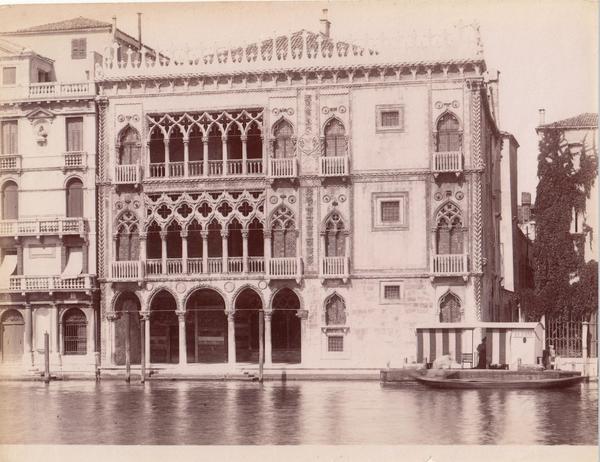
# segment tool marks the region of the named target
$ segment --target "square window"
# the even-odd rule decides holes
[[[328,336],[328,352],[343,352],[344,350],[344,337],[342,336]]]
[[[407,216],[408,192],[382,192],[372,194],[372,230],[376,231],[380,230],[401,229],[407,228]]]
[[[16,83],[16,67],[4,67],[2,70],[2,84],[5,85],[15,85]]]
[[[388,300],[396,300],[400,299],[400,286],[398,285],[388,285],[384,286],[384,298]]]
[[[376,107],[376,132],[399,131],[404,131],[404,109],[402,105],[380,105]]]
[[[387,223],[391,222],[395,223],[400,221],[400,201],[383,201],[380,203],[381,209],[381,221]]]
[[[71,44],[71,55],[72,59],[85,59],[87,54],[87,43],[85,38],[81,38],[79,39],[72,39]]]

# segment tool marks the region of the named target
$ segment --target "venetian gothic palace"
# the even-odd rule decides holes
[[[2,368],[25,367],[33,371],[43,366],[44,333],[49,332],[52,368],[122,368],[128,343],[133,365],[144,355],[149,367],[194,370],[235,370],[258,361],[259,342],[264,342],[266,367],[345,369],[411,364],[417,360],[417,327],[449,322],[512,320],[518,288],[512,242],[516,231],[516,140],[498,127],[498,73],[486,69],[478,27],[460,25],[439,34],[401,40],[392,47],[337,39],[329,20],[322,18],[317,28],[258,38],[254,42],[184,53],[153,49],[131,36],[109,23],[81,17],[0,34],[1,216],[0,308],[2,331]],[[264,313],[264,335],[259,339],[259,313]]]

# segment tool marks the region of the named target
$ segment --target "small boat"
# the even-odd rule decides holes
[[[473,375],[458,372],[435,376],[423,375],[415,375],[414,377],[418,382],[430,387],[448,389],[552,389],[570,387],[581,383],[585,379],[580,375],[574,375],[573,373],[551,374],[538,373],[536,374],[516,374],[508,372],[503,374],[498,371],[488,375],[481,374],[481,370],[479,374]]]

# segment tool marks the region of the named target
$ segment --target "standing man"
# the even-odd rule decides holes
[[[477,369],[486,369],[486,337],[483,337],[481,343],[477,346],[478,360]]]

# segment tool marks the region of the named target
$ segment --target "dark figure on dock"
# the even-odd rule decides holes
[[[486,369],[486,337],[483,337],[481,343],[477,346],[478,358],[478,363],[476,368],[479,369]]]

